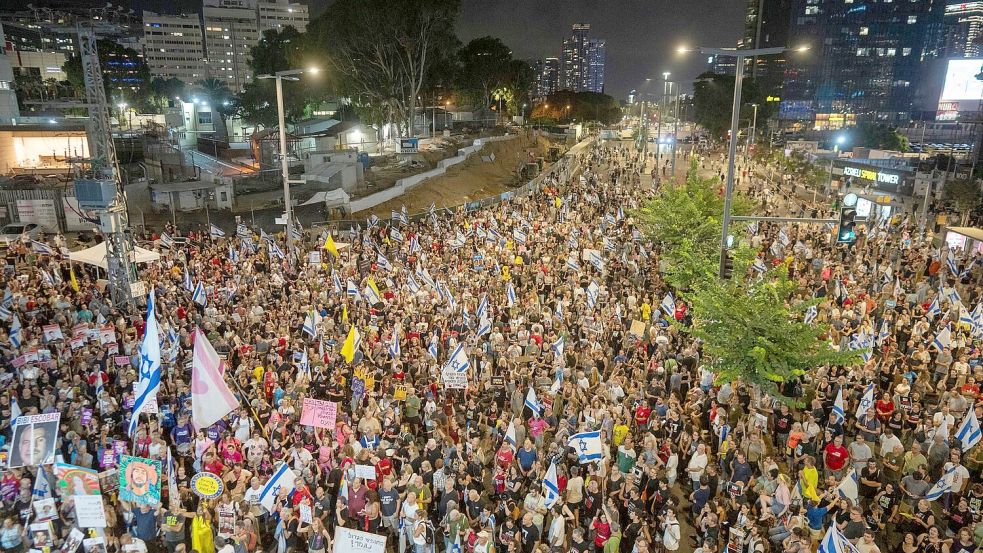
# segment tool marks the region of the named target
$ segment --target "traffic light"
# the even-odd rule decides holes
[[[854,207],[845,206],[840,209],[839,224],[837,238],[837,243],[846,243],[851,244],[856,241],[856,231],[855,231],[857,212]]]
[[[728,248],[722,248],[720,258],[719,277],[722,279],[729,280],[732,276],[734,265],[733,260],[730,256],[730,252]]]

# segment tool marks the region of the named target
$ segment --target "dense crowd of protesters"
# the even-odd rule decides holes
[[[157,414],[141,416],[135,436],[127,436],[144,315],[114,309],[98,273],[20,244],[10,245],[4,281],[0,417],[10,444],[11,414],[61,413],[56,453],[64,463],[102,471],[115,441],[128,453],[165,462],[172,451],[178,496],[164,491],[158,507],[121,502],[110,486],[101,490],[108,527],[85,530],[112,551],[188,552],[331,551],[337,526],[387,536],[392,551],[655,553],[699,548],[704,552],[812,552],[831,523],[862,552],[973,553],[983,537],[983,456],[978,446],[963,454],[955,430],[969,410],[976,410],[983,373],[980,350],[949,291],[956,289],[967,306],[978,302],[981,267],[960,257],[957,276],[946,271],[938,251],[918,240],[917,228],[900,217],[879,226],[848,247],[831,244],[828,227],[761,224],[749,238],[769,266],[785,263],[803,298],[819,298],[816,322],[828,325],[831,346],[846,349],[857,334],[889,329],[868,361],[855,367],[822,367],[793,390],[805,407],[791,407],[744,384],[716,384],[698,343],[680,329],[692,321],[683,295],[666,311],[658,252],[633,224],[632,213],[652,191],[640,186],[638,155],[625,147],[593,145],[575,156],[582,172],[546,179],[542,190],[476,211],[432,210],[414,222],[371,221],[336,235],[338,256],[321,248],[326,235],[305,232],[297,250],[281,257],[264,240],[283,245],[282,237],[189,235],[186,244],[157,244],[162,260],[140,268],[140,278],[154,288],[166,356]],[[38,466],[4,470],[0,483],[4,512],[0,548],[8,552],[57,549],[77,524],[72,499],[59,491],[51,543],[32,533]],[[200,328],[226,361],[226,375],[240,399],[241,408],[206,430],[191,425],[190,365],[194,330]],[[779,185],[764,183],[743,162],[741,187],[773,212],[793,207]],[[305,396],[338,402],[336,428],[316,428],[299,423]],[[471,365],[466,389],[446,389],[440,371],[458,344],[465,344]],[[602,430],[603,460],[582,464],[566,439],[584,430]],[[283,462],[298,475],[294,490],[283,489],[270,510],[260,505],[260,491]],[[45,340],[42,327],[56,323],[68,337],[78,327],[110,329],[112,338],[71,347],[70,340]],[[206,501],[192,493],[191,478],[202,470],[219,475],[226,485],[220,498]],[[943,499],[926,501],[929,487],[955,467],[958,478]],[[339,352],[352,325],[361,331],[361,345],[351,364]],[[349,280],[361,291],[370,277],[382,294],[375,305],[347,293]],[[857,419],[853,412],[870,382],[876,387],[876,403]],[[935,350],[930,343],[946,321],[953,327],[950,347]],[[543,481],[550,466],[557,467],[558,500],[544,494]],[[187,279],[205,285],[206,303],[193,302]],[[837,393],[843,393],[845,418],[831,414]],[[11,340],[12,315],[20,321],[19,346]],[[301,329],[313,313],[318,326],[312,334]],[[220,524],[218,513],[234,513],[234,524]],[[703,158],[701,168],[712,173],[718,161]],[[526,403],[530,387],[538,399],[535,411]],[[309,263],[309,251],[321,251],[321,262]],[[842,482],[856,474],[855,493]],[[926,315],[937,298],[940,314]]]

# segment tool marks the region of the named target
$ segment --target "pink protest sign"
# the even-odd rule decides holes
[[[308,398],[303,399],[302,415],[300,420],[301,424],[322,428],[334,429],[337,415],[337,404],[333,402]]]

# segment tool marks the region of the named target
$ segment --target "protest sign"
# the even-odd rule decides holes
[[[450,370],[446,369],[442,371],[442,381],[445,389],[466,389],[468,385],[467,372],[459,372],[452,369]]]
[[[63,340],[64,338],[60,325],[56,324],[51,324],[42,326],[43,335],[45,342],[50,342],[58,340]]]
[[[104,536],[103,537],[87,538],[83,540],[83,549],[84,553],[106,553],[107,550]]]
[[[50,497],[45,499],[34,499],[33,503],[33,507],[35,511],[35,520],[39,522],[44,522],[58,518],[58,512],[55,505],[55,499]]]
[[[364,480],[376,480],[376,473],[374,465],[355,465],[355,476]]]
[[[77,496],[73,498],[76,516],[79,526],[83,528],[103,528],[107,527],[107,523],[102,496]]]
[[[119,465],[119,500],[150,505],[156,505],[160,503],[161,490],[160,486],[161,462],[153,460],[126,455],[121,455]]]
[[[11,454],[9,458],[9,468],[50,464],[55,461],[55,453],[60,417],[60,412],[40,415],[21,416],[17,419],[13,434]]]
[[[309,398],[304,398],[301,418],[300,420],[301,424],[320,428],[335,429],[337,414],[337,405],[335,402],[320,400]]]
[[[337,525],[334,543],[333,553],[384,553],[386,548],[386,536],[378,535],[360,531]]]
[[[72,528],[67,539],[62,543],[61,553],[75,553],[85,538],[85,534],[77,528]]]
[[[235,531],[236,516],[233,504],[221,504],[216,508],[218,524],[218,534],[223,537],[227,538],[233,535]]]
[[[63,463],[55,463],[54,468],[54,472],[56,479],[56,488],[63,497],[70,497],[80,495],[101,495],[98,472],[90,469]]]
[[[190,485],[193,492],[203,499],[216,499],[221,495],[224,490],[224,484],[219,476],[209,472],[201,472],[194,475],[191,480]]]

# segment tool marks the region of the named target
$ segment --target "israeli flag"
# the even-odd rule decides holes
[[[603,459],[603,447],[600,436],[600,431],[591,431],[576,434],[570,437],[568,441],[568,447],[572,448],[577,452],[580,464],[583,464]]]
[[[286,255],[279,246],[279,245],[271,241],[268,245],[268,250],[271,257],[277,257],[281,259],[286,259]]]
[[[359,291],[356,284],[350,279],[347,279],[346,284],[346,292],[348,296],[352,296],[357,298],[360,297]]]
[[[925,496],[925,500],[933,501],[939,499],[946,493],[952,491],[953,483],[955,479],[955,472],[958,465],[956,465],[946,471],[934,485],[928,491]]]
[[[869,383],[858,405],[855,415],[857,419],[866,414],[866,411],[874,406],[874,383]]]
[[[391,210],[391,220],[395,222],[401,222],[401,217],[400,212],[399,212],[395,210]]]
[[[541,407],[539,403],[534,389],[530,386],[525,399],[524,405],[529,408],[536,417],[540,417],[542,412]]]
[[[22,412],[16,399],[17,398],[12,396],[10,400],[10,409],[11,413],[10,420],[10,426],[13,427],[17,425],[17,419],[21,416]],[[101,384],[101,375],[98,380]],[[97,394],[96,398],[100,397],[98,392]]]
[[[390,341],[388,345],[388,350],[389,354],[392,359],[399,359],[401,352],[398,329],[394,329]]]
[[[210,224],[210,237],[225,237],[225,232],[220,228],[214,224]]]
[[[151,289],[148,300],[144,337],[139,349],[139,379],[135,384],[135,391],[136,399],[133,406],[127,435],[133,436],[136,431],[140,414],[156,396],[160,387],[162,373],[161,368],[160,331],[156,316],[154,293]]]
[[[239,252],[230,245],[229,248],[229,258],[232,263],[238,263],[240,259],[239,254]]]
[[[36,253],[46,255],[56,255],[56,252],[48,245],[44,243],[34,240],[31,241],[32,250]]]
[[[597,304],[599,296],[600,288],[593,280],[588,286],[586,293],[587,297],[588,306],[593,310]]]
[[[508,306],[513,307],[517,300],[516,293],[513,285],[510,281],[507,288],[507,294]]]
[[[435,362],[438,358],[438,352],[437,345],[436,336],[432,336],[431,340],[428,346],[427,351],[428,355],[433,358]]]
[[[674,299],[671,293],[667,293],[663,299],[660,305],[662,309],[668,316],[673,317],[675,313],[676,307]]]
[[[371,214],[369,218],[367,219],[367,223],[369,228],[372,228],[379,224],[380,220],[375,214]]]
[[[887,320],[884,320],[878,333],[877,340],[877,345],[882,346],[885,341],[890,337],[890,333]]]
[[[260,236],[261,240],[266,242],[268,243],[272,243],[273,239],[266,233],[264,229],[260,228]]]
[[[476,338],[480,338],[485,335],[490,333],[491,327],[491,321],[486,318],[480,318],[478,328],[476,334]]]
[[[480,301],[475,314],[478,319],[484,319],[486,316],[488,308],[488,304],[487,295],[484,295]]]
[[[394,226],[390,231],[390,239],[397,242],[403,242],[404,238],[403,234],[397,229]]]
[[[817,318],[818,314],[817,306],[813,305],[808,308],[805,313],[804,318],[804,324],[810,324]]]
[[[376,262],[379,267],[387,271],[392,271],[393,268],[392,265],[386,257],[381,254],[383,253],[378,253]]]
[[[422,249],[420,245],[418,236],[414,235],[411,240],[410,245],[410,253],[414,253],[418,252]]]
[[[931,345],[941,352],[945,348],[949,348],[951,344],[951,332],[948,324],[943,330],[939,332],[937,336],[933,340]]]
[[[22,343],[22,326],[18,316],[14,315],[10,327],[8,335],[9,335],[9,340],[12,346],[16,348],[20,347]]]
[[[310,373],[310,366],[309,357],[306,347],[304,349],[299,360],[298,367],[301,372]]]
[[[159,242],[161,246],[170,249],[174,249],[174,243],[173,239],[169,234],[165,233],[161,233],[159,237]]]
[[[574,271],[579,273],[581,271],[581,267],[574,256],[571,254],[566,261],[566,267]]]
[[[32,491],[32,496],[34,500],[41,500],[51,498],[52,496],[50,483],[47,472],[43,465],[39,465],[34,485]]]
[[[845,421],[845,407],[842,388],[841,386],[838,390],[830,415],[830,420],[831,424],[841,423]]]
[[[829,528],[825,536],[819,545],[817,553],[858,553],[858,549],[839,531],[835,524],[830,524]]]
[[[310,335],[313,339],[316,335],[316,331],[314,317],[312,313],[307,313],[304,320],[302,327],[302,333]]]
[[[559,358],[563,358],[565,345],[565,340],[563,336],[560,336],[551,346],[551,350],[554,351]]]
[[[236,228],[236,235],[240,238],[251,238],[251,233],[247,227],[244,223],[239,223]]]
[[[470,366],[470,362],[464,347],[464,343],[459,343],[445,365],[443,370],[451,370],[460,373],[465,372]]]
[[[614,252],[617,248],[613,241],[607,237],[603,237],[603,242],[602,240],[603,248],[607,251]]]
[[[290,232],[293,239],[297,241],[302,241],[303,237],[303,235],[301,229],[297,227],[292,227]]]
[[[203,307],[207,307],[207,298],[205,290],[203,283],[199,281],[194,290],[192,297],[192,301],[199,304]]]
[[[282,489],[295,490],[295,484],[296,476],[286,463],[281,463],[278,469],[270,478],[264,486],[259,495],[259,502],[263,507],[272,512],[275,501]]]
[[[968,325],[971,329],[975,324],[975,320],[972,313],[967,309],[964,305],[960,304],[960,310],[959,323]]]
[[[767,268],[765,264],[763,259],[759,257],[756,257],[752,265],[752,269],[760,273],[763,273],[767,271]]]
[[[542,482],[543,493],[545,505],[547,509],[551,508],[560,498],[560,494],[558,486],[557,472],[555,462],[551,462],[550,466]]]
[[[522,245],[526,244],[527,235],[524,231],[519,229],[515,229],[513,233],[514,238],[517,243]]]
[[[10,320],[13,315],[13,313],[10,308],[6,306],[0,305],[0,319],[5,321]]]
[[[600,272],[604,272],[604,265],[603,260],[598,252],[594,251],[591,251],[588,256],[589,262]]]
[[[420,285],[416,281],[411,272],[408,276],[407,286],[413,294],[419,293],[421,289]]]
[[[932,302],[926,314],[930,319],[940,314],[941,314],[941,310],[938,297],[935,297]]]
[[[956,277],[960,274],[958,268],[955,258],[950,250],[946,258],[946,262],[947,268],[951,276]]]
[[[970,408],[965,417],[956,434],[956,438],[960,440],[962,444],[962,451],[965,452],[969,450],[983,438],[983,431],[975,414],[975,409]]]
[[[859,491],[859,480],[858,475],[855,469],[850,469],[848,473],[843,478],[836,488],[837,493],[842,497],[849,499],[854,502],[857,502]]]
[[[510,422],[504,437],[504,441],[510,444],[513,448],[517,448],[516,437],[516,432],[514,420]]]

